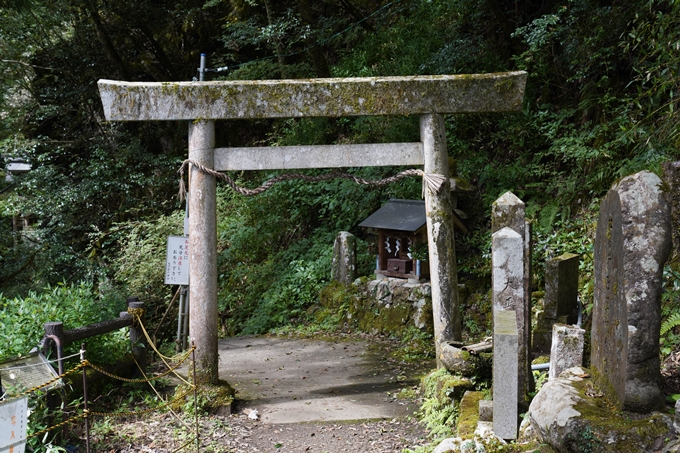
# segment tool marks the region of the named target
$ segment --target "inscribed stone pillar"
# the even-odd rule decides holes
[[[611,189],[601,202],[594,245],[594,302],[592,323],[591,360],[595,380],[605,389],[611,389],[612,394],[607,395],[610,401],[617,409],[621,409],[625,400],[626,360],[628,344],[627,313],[623,287],[623,242],[621,204],[618,192]]]
[[[503,439],[516,439],[518,427],[518,387],[519,371],[518,364],[519,340],[516,317],[514,311],[498,309],[494,311],[494,322],[493,343],[494,347],[493,360],[493,428],[495,435]]]
[[[530,354],[531,346],[531,303],[532,281],[532,228],[531,223],[525,220],[525,203],[509,190],[494,202],[492,208],[492,234],[508,226],[524,238],[524,260],[523,264],[524,268],[522,278],[524,291],[523,308],[515,307],[520,338],[520,359],[522,363],[520,367],[520,379],[524,384],[524,392],[520,395],[526,395],[526,392],[533,390],[534,383],[531,372]]]
[[[442,343],[461,339],[461,324],[459,310],[458,285],[454,239],[454,229],[448,177],[449,173],[444,119],[442,114],[427,114],[420,116],[420,130],[424,156],[424,172],[428,174],[437,174],[446,176],[445,185],[438,194],[432,193],[429,189],[425,190],[426,219],[428,236],[430,270],[435,342],[437,350],[437,363],[441,366],[440,352]]]
[[[577,326],[561,324],[553,324],[552,341],[550,357],[549,379],[553,379],[559,376],[565,370],[572,367],[583,365],[583,352],[584,346],[585,330]]]
[[[529,367],[529,346],[526,339],[530,332],[530,324],[524,324],[526,306],[524,288],[524,237],[508,226],[492,234],[492,290],[493,312],[501,310],[510,310],[517,315],[517,327],[519,338],[518,366],[519,372],[518,389],[516,393],[519,397],[518,404],[524,403],[525,396],[528,391]]]
[[[343,231],[338,233],[335,239],[333,253],[331,279],[335,281],[348,285],[352,284],[356,278],[356,237],[349,232]]]
[[[196,346],[196,368],[198,382],[216,384],[218,381],[218,348],[217,270],[216,200],[216,177],[206,174],[191,165],[189,189],[190,290],[190,335]],[[213,150],[215,145],[214,121],[196,120],[189,125],[189,159],[212,170],[214,162]]]
[[[671,251],[671,223],[670,206],[662,187],[662,180],[652,172],[642,171],[621,180],[613,189],[619,193],[622,212],[624,283],[624,294],[627,310],[628,341],[624,408],[636,412],[648,412],[663,406],[660,388],[660,373],[659,342],[661,318],[661,297],[663,289],[663,267]]]
[[[492,210],[492,234],[505,227],[509,227],[520,234],[525,230],[525,203],[509,190],[502,195],[493,203]]]

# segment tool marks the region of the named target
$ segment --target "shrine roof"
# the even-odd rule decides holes
[[[384,229],[408,232],[414,232],[423,227],[426,223],[425,201],[419,200],[390,199],[387,203],[380,208],[358,225],[361,227],[367,228]]]

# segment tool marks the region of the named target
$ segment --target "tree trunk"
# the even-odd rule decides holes
[[[317,77],[324,78],[330,77],[330,71],[321,45],[314,45],[309,51],[311,55],[313,64]],[[310,0],[298,0],[298,6],[301,17],[304,23],[314,30],[316,29],[314,19],[309,1]]]
[[[88,11],[87,12],[95,27],[96,33],[102,44],[105,55],[110,62],[117,70],[121,79],[127,81],[131,80],[126,66],[119,54],[117,52],[102,23],[97,7],[96,2],[88,1],[85,4]]]
[[[287,78],[286,64],[283,45],[278,37],[275,40],[275,45],[278,62],[280,67],[281,75],[283,79]],[[273,9],[270,0],[264,0],[265,7],[269,26],[274,26],[273,13]]]

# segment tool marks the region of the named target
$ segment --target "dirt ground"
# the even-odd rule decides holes
[[[227,416],[208,416],[199,418],[200,452],[231,453],[276,452],[343,453],[397,453],[405,449],[427,444],[426,431],[414,419],[400,418],[385,420],[330,422],[310,422],[287,424],[269,424],[249,419],[246,414],[234,414]],[[93,451],[116,453],[171,453],[193,438],[194,421],[186,419],[188,427],[177,421],[171,414],[149,416],[144,420],[131,420],[116,424],[115,431],[104,432],[101,428],[95,428],[92,440]],[[195,452],[196,448],[194,441],[180,451]]]
[[[229,382],[237,391],[237,400],[230,415],[205,415],[198,419],[201,452],[230,453],[275,452],[353,453],[374,452],[379,453],[396,452],[428,444],[427,433],[413,415],[419,406],[418,391],[419,378],[434,367],[434,360],[424,360],[414,364],[398,360],[393,353],[400,345],[384,338],[370,336],[358,337],[353,335],[325,341],[282,337],[244,337],[220,340],[220,378]],[[137,420],[106,419],[94,421],[91,451],[117,453],[145,452],[150,453],[163,453],[175,451],[194,437],[196,420],[185,415],[179,418],[170,413],[153,414]],[[180,451],[196,451],[195,441]]]

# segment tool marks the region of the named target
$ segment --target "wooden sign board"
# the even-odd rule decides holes
[[[165,280],[165,284],[176,285],[189,285],[189,238],[186,236],[169,236],[167,244]]]

